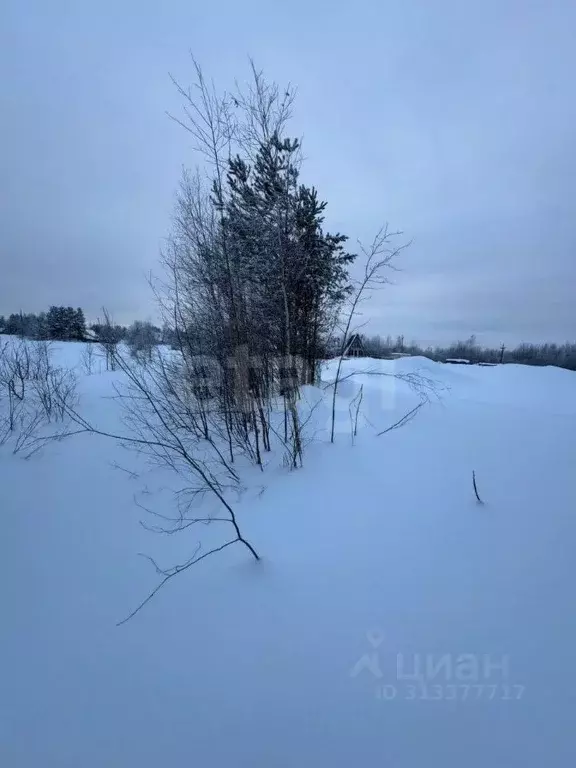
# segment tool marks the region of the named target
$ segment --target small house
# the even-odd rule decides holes
[[[352,357],[364,357],[365,353],[363,344],[361,336],[358,334],[352,334],[349,339],[346,345],[344,352],[344,356],[349,358]]]

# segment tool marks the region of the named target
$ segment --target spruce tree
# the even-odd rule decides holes
[[[72,338],[76,340],[83,341],[85,337],[86,331],[86,323],[84,314],[82,308],[77,308],[74,314],[73,318],[71,332],[72,330]]]
[[[50,339],[57,340],[66,340],[69,336],[69,326],[70,318],[66,307],[60,306],[51,306],[48,313],[47,318],[48,334]]]
[[[11,335],[19,335],[21,332],[21,322],[20,315],[15,313],[11,313],[6,323],[5,328],[5,333]]]
[[[321,339],[328,329],[328,318],[344,299],[348,290],[347,266],[356,258],[344,251],[345,236],[323,232],[322,223],[326,203],[319,200],[316,190],[299,184],[298,141],[273,136],[261,146],[252,168],[240,156],[230,161],[228,177],[229,197],[226,204],[225,225],[228,231],[234,269],[235,290],[242,296],[243,318],[252,328],[249,337],[264,339],[275,355],[295,355],[306,363],[302,375],[305,382],[314,381],[316,365],[321,353]]]

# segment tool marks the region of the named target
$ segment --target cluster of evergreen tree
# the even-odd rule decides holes
[[[303,362],[302,377],[306,384],[314,380],[316,362],[321,354],[321,340],[334,313],[345,297],[348,284],[347,266],[356,258],[344,250],[345,235],[324,232],[322,225],[326,203],[320,200],[315,189],[299,183],[299,141],[274,135],[260,143],[253,164],[239,156],[229,162],[226,193],[224,197],[222,227],[229,239],[229,257],[234,267],[234,283],[240,311],[240,343],[250,343],[256,354],[291,355]]]
[[[89,326],[93,336],[87,335],[87,327],[83,309],[60,306],[51,306],[48,312],[35,313],[13,313],[8,316],[0,316],[0,334],[12,335],[35,340],[50,340],[73,341],[92,340],[114,344],[126,341],[132,348],[143,349],[158,344],[171,345],[175,343],[175,331],[166,324],[161,328],[148,321],[135,321],[131,326],[127,327],[109,322],[98,322]]]
[[[238,446],[261,462],[261,450],[270,450],[270,411],[274,396],[282,394],[284,404],[283,440],[289,452],[287,460],[295,467],[303,458],[298,407],[298,385],[315,382],[325,343],[346,298],[352,291],[348,269],[356,256],[345,250],[346,236],[324,230],[325,205],[314,187],[301,182],[301,143],[286,133],[294,93],[267,81],[253,68],[253,80],[233,95],[217,93],[196,64],[196,88],[178,90],[185,101],[183,124],[194,138],[204,169],[184,174],[176,204],[173,233],[163,255],[167,273],[161,285],[164,318],[173,325],[183,365],[179,386],[189,386],[192,395],[201,401],[209,399],[223,422],[218,426],[228,438],[230,457]],[[211,178],[207,183],[205,168],[211,168]]]
[[[344,250],[345,236],[324,231],[323,224],[326,203],[320,200],[316,190],[299,182],[299,142],[273,133],[267,137],[260,137],[252,157],[237,155],[225,163],[226,174],[215,178],[209,199],[203,199],[195,178],[185,175],[177,205],[176,223],[170,265],[178,286],[179,303],[176,314],[181,331],[192,337],[194,351],[220,358],[224,367],[241,354],[251,361],[257,360],[275,377],[278,360],[293,361],[286,364],[299,383],[312,383],[316,375],[317,362],[323,355],[323,342],[339,309],[349,290],[348,267],[355,257]]]
[[[86,334],[86,323],[83,309],[61,306],[51,306],[48,312],[42,312],[38,314],[30,313],[14,313],[6,317],[0,316],[0,333],[15,335],[25,338],[44,340],[75,340],[80,341],[84,339]]]

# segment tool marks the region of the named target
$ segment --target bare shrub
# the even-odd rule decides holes
[[[387,273],[390,269],[394,269],[394,261],[397,255],[409,244],[393,245],[394,238],[401,234],[400,232],[390,233],[386,224],[376,234],[370,246],[366,247],[359,243],[365,262],[362,276],[356,280],[345,311],[341,325],[342,337],[332,395],[331,443],[334,443],[336,412],[336,400],[338,388],[341,378],[341,370],[346,351],[360,304],[365,301],[373,290],[381,288],[388,283]]]
[[[7,342],[0,347],[0,444],[6,443],[13,436],[13,446],[15,454],[31,447],[41,428],[54,420],[61,421],[65,420],[68,407],[75,407],[77,403],[76,386],[76,379],[73,372],[53,365],[49,342],[29,342],[21,340],[17,342]]]
[[[94,343],[88,343],[83,351],[81,361],[84,372],[88,375],[92,375],[94,367],[95,359]]]
[[[217,426],[221,418],[217,409],[211,409],[206,397],[198,396],[197,387],[185,377],[186,364],[177,354],[156,348],[151,359],[143,363],[123,355],[121,350],[115,351],[115,367],[124,374],[124,383],[114,385],[121,404],[126,433],[122,434],[105,431],[90,423],[71,405],[62,401],[62,412],[74,422],[74,429],[50,436],[61,438],[84,432],[105,436],[141,453],[154,463],[171,469],[186,482],[177,494],[178,518],[151,512],[159,519],[171,525],[156,526],[156,530],[172,533],[202,522],[227,523],[232,534],[224,543],[201,554],[199,545],[190,559],[181,565],[162,570],[154,563],[157,572],[163,577],[158,586],[122,623],[137,613],[169,579],[207,557],[235,543],[241,543],[257,561],[260,556],[241,531],[235,510],[227,498],[228,491],[240,488],[238,475],[226,456],[218,430],[212,431],[212,425]],[[196,503],[209,495],[216,500],[223,511],[219,514],[196,516],[195,510]],[[181,505],[184,497],[187,504]]]

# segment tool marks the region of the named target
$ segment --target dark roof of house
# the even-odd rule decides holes
[[[351,347],[352,346],[356,346],[363,347],[363,343],[360,335],[358,334],[352,334],[346,345],[347,349]]]

